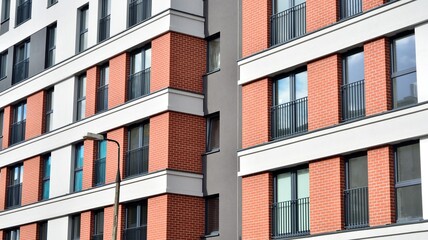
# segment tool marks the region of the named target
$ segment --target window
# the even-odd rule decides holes
[[[83,51],[87,48],[88,44],[88,11],[89,7],[90,6],[86,5],[79,10],[79,21],[80,19],[79,26],[79,41],[78,52],[82,52]]]
[[[220,196],[217,195],[206,198],[205,202],[206,212],[206,224],[205,234],[208,235],[217,235],[219,232],[219,197]]]
[[[5,21],[9,20],[10,14],[10,0],[3,0],[2,3],[1,21],[3,23]]]
[[[47,236],[48,224],[47,222],[42,222],[38,224],[39,231],[38,229],[39,236],[38,240],[47,240]]]
[[[208,63],[207,72],[211,72],[220,69],[220,36],[221,35],[217,34],[214,36],[209,38],[208,43]]]
[[[220,129],[220,125],[219,114],[215,114],[215,115],[208,117],[207,122],[207,150],[208,152],[219,149],[220,145],[219,146],[220,137],[219,139]]]
[[[340,0],[340,15],[341,19],[345,18],[350,17],[357,14],[362,12],[362,0]]]
[[[102,141],[98,141],[98,147],[97,156],[97,160],[95,160],[95,185],[101,185],[105,183],[105,176],[106,162],[107,142],[108,141],[104,140]]]
[[[4,79],[5,77],[6,79],[7,73],[7,55],[8,57],[7,51],[4,51],[4,52],[0,54],[0,80]]]
[[[48,0],[48,7],[49,7],[57,3],[59,1],[57,0]]]
[[[131,54],[130,65],[130,74],[128,82],[128,100],[134,99],[145,95],[149,94],[150,90],[150,79],[151,57],[151,48],[149,45],[148,47],[140,49],[136,51]]]
[[[110,37],[110,21],[111,5],[110,0],[101,0],[100,9],[99,30],[99,35],[98,37],[100,42]]]
[[[104,224],[104,212],[103,210],[99,210],[95,212],[94,213],[94,227],[92,236],[91,240],[103,240]]]
[[[5,240],[20,240],[20,232],[19,228],[15,228],[17,229],[12,229],[5,232]]]
[[[0,112],[0,150],[2,150],[3,139],[3,135],[4,119],[4,112],[2,109]]]
[[[274,201],[272,208],[273,213],[272,220],[272,233],[274,237],[285,237],[309,234],[309,169],[306,167],[289,170],[285,172],[279,173],[275,176],[274,183]]]
[[[143,123],[136,126],[132,127],[128,130],[128,139],[129,139],[127,156],[126,169],[126,177],[142,174],[148,172],[149,134],[149,123]]]
[[[346,162],[345,183],[346,183],[344,196],[345,202],[345,228],[349,229],[352,228],[366,227],[369,224],[368,219],[368,179],[367,156],[359,154],[348,158]]]
[[[16,25],[19,25],[28,20],[31,18],[31,14],[32,0],[17,0],[17,12],[16,21]]]
[[[271,24],[271,45],[279,44],[300,36],[306,34],[306,0],[274,0],[274,10],[270,20]]]
[[[76,120],[78,121],[84,118],[85,118],[86,104],[86,74],[83,74],[79,76],[77,82],[77,109]]]
[[[13,116],[11,128],[11,135],[10,144],[12,145],[20,142],[25,140],[26,124],[26,101],[24,101],[17,104],[13,107]]]
[[[13,79],[13,84],[15,84],[20,82],[28,78],[29,70],[30,47],[30,42],[31,41],[27,40],[26,41],[20,44],[15,47],[15,57],[13,73],[14,74]]]
[[[46,91],[45,114],[45,132],[50,132],[53,128],[53,110],[54,92],[54,88],[52,88]]]
[[[80,240],[80,223],[81,225],[80,218],[80,213],[79,215],[75,215],[71,217],[72,224],[71,229],[71,240]]]
[[[307,131],[308,120],[307,111],[307,98],[308,94],[307,79],[307,71],[305,70],[279,77],[274,83],[273,90],[273,103],[274,105],[271,109],[271,129],[272,139],[276,139]]]
[[[143,200],[137,203],[133,203],[126,205],[125,210],[126,213],[125,220],[124,239],[129,240],[135,240],[146,239],[147,227],[147,200]]]
[[[364,79],[364,52],[360,51],[361,52],[351,53],[345,56],[344,55],[342,66],[343,64],[343,85],[341,86],[342,108],[342,120],[344,121],[361,117],[365,116],[365,102]]]
[[[129,27],[130,27],[139,23],[150,17],[151,17],[151,0],[131,0],[129,4]]]
[[[57,27],[56,23],[47,28],[47,40],[46,55],[46,59],[45,68],[48,68],[54,65],[55,64],[56,48],[56,33]]]
[[[97,91],[97,112],[100,112],[108,109],[108,94],[109,74],[109,65],[104,65],[102,66],[101,66],[99,71],[100,75],[99,79],[99,83]]]
[[[397,146],[395,148],[395,158],[396,170],[395,177],[397,217],[397,222],[407,222],[422,219],[422,205],[421,182],[420,150],[419,143],[408,143],[408,144]]]
[[[83,168],[84,156],[84,147],[83,143],[78,143],[80,144],[75,145],[75,152],[74,171],[74,184],[73,191],[76,192],[81,191],[82,189]]]
[[[51,159],[51,154],[44,156],[42,168],[43,169],[42,176],[42,199],[44,200],[49,199],[50,185],[50,177]]]
[[[391,63],[392,71],[391,78],[392,76],[393,92],[393,104],[394,108],[406,106],[418,103],[417,90],[416,61],[415,44],[415,38],[414,34],[406,36],[402,37],[392,40],[392,59]]]
[[[19,164],[9,168],[9,183],[7,189],[7,207],[9,208],[19,206],[21,205],[22,188],[23,176],[23,164]]]

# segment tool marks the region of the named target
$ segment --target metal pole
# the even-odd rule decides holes
[[[106,139],[104,140],[110,141],[116,143],[118,148],[117,150],[118,154],[117,163],[117,167],[115,191],[114,208],[113,231],[112,229],[112,240],[116,240],[117,239],[118,219],[119,196],[120,192],[120,180],[121,182],[120,175],[120,144],[115,140],[110,139]]]

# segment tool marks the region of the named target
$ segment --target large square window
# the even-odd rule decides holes
[[[125,205],[125,210],[126,216],[125,221],[124,238],[127,239],[136,239],[134,240],[146,239],[147,231],[147,200],[143,200],[138,202]]]
[[[130,27],[139,23],[150,17],[151,17],[151,10],[152,0],[131,0],[129,4],[129,14],[128,12],[129,18],[128,23]]]

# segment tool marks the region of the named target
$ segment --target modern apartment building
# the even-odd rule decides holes
[[[171,0],[2,0],[0,10],[0,240],[89,240],[112,239],[114,186],[119,149],[119,164],[122,177],[120,197],[118,240],[148,239],[238,239],[238,185],[236,151],[238,147],[237,121],[238,89],[237,80],[238,5],[235,1]],[[106,141],[82,140],[87,132],[101,134],[107,139],[117,141],[121,147]]]
[[[428,101],[428,0],[398,0],[394,1],[376,0],[242,0],[242,58],[238,62],[240,75],[238,83],[242,88],[242,148],[238,153],[240,167],[239,174],[242,179],[242,239],[282,239],[295,237],[313,239],[428,239],[428,233]]]

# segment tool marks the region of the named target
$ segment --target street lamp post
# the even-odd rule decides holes
[[[101,141],[106,140],[104,141],[114,142],[117,146],[117,168],[115,184],[115,188],[114,209],[114,214],[113,225],[112,236],[112,240],[116,240],[117,239],[118,219],[118,207],[119,203],[120,187],[120,180],[121,182],[120,173],[120,144],[118,141],[111,139],[106,138],[102,135],[88,132],[84,137],[83,135],[83,139],[88,140]]]

